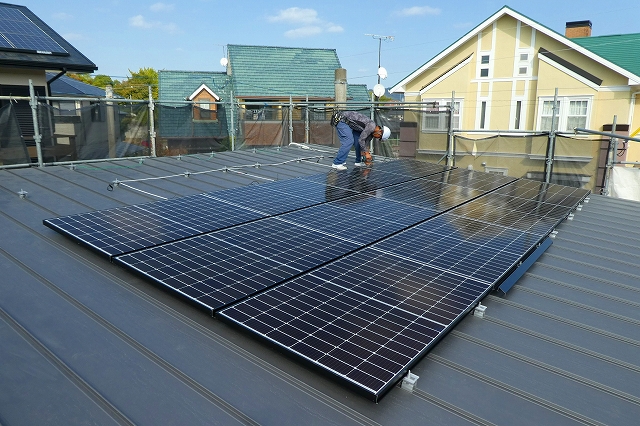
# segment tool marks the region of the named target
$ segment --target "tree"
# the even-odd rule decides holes
[[[158,94],[158,73],[152,68],[140,68],[138,72],[133,72],[129,70],[132,76],[127,79],[122,81],[116,81],[113,87],[116,94],[124,98],[131,99],[146,100],[149,98],[148,87],[151,86],[152,90],[152,97],[157,100]]]
[[[99,74],[95,76],[88,74],[67,73],[69,77],[82,82],[88,84],[104,89],[108,85],[114,86],[117,80],[113,80],[110,76]]]

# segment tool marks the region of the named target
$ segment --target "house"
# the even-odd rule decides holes
[[[637,354],[640,340],[640,244],[638,203],[593,194],[572,219],[561,223],[551,246],[505,296],[495,291],[484,299],[484,317],[469,315],[410,371],[419,376],[412,393],[397,385],[377,405],[252,337],[233,328],[43,225],[44,218],[145,204],[165,197],[180,206],[181,197],[234,188],[249,190],[264,199],[259,183],[330,173],[335,148],[317,145],[291,146],[252,151],[219,152],[215,156],[193,155],[85,163],[75,170],[61,165],[0,171],[0,265],[3,271],[0,280],[0,409],[3,424],[230,424],[297,425],[301,424],[536,425],[608,424],[614,426],[635,424],[640,416],[640,359]],[[146,216],[137,219],[144,224],[163,219]],[[108,185],[117,179],[127,183],[108,190]],[[204,172],[184,178],[184,171]],[[451,193],[444,193],[439,202],[446,203]],[[130,226],[136,230],[136,216]],[[357,271],[366,276],[366,267]]]
[[[164,139],[169,149],[180,146],[187,151],[213,149],[230,146],[228,127],[236,129],[234,136],[235,147],[281,144],[288,137],[283,131],[282,121],[288,119],[288,108],[282,104],[306,102],[323,105],[335,102],[335,70],[341,66],[335,49],[319,49],[263,46],[227,45],[226,72],[159,71],[159,101],[172,103],[172,107],[161,109],[159,138]],[[303,109],[295,108],[292,112],[294,141],[304,141],[305,129]],[[347,102],[368,102],[369,96],[365,85],[347,85]],[[324,111],[313,114],[313,119],[329,121]],[[229,114],[231,98],[238,104],[238,109]],[[191,120],[185,120],[185,114],[191,114]],[[324,139],[318,131],[318,139]],[[328,127],[326,133],[331,134]]]
[[[91,73],[97,70],[97,66],[76,49],[26,7],[12,4],[0,3],[0,31],[2,41],[0,45],[0,97],[0,108],[8,106],[12,103],[9,96],[26,97],[30,96],[29,81],[32,81],[36,96],[50,96],[52,92],[50,84],[67,72]],[[32,112],[28,100],[13,100],[13,108],[18,121],[21,133],[31,158],[36,157]],[[43,141],[43,153],[50,158],[56,157],[60,154],[54,137]],[[52,76],[47,76],[47,71],[56,73]]]
[[[440,105],[450,105],[454,101],[453,127],[459,135],[477,138],[486,137],[488,130],[517,133],[526,131],[549,132],[554,114],[553,99],[558,89],[554,129],[572,134],[575,127],[599,131],[610,130],[616,116],[616,132],[627,135],[640,127],[640,33],[605,36],[591,36],[591,21],[568,22],[563,35],[505,6],[389,89],[393,93],[404,93],[406,101],[436,102]],[[594,177],[598,166],[600,146],[586,143],[557,148],[556,153],[560,158],[555,165],[557,171],[572,174],[572,178],[586,180],[592,190],[602,182]],[[524,152],[503,154],[503,170],[514,176],[530,176],[542,169],[546,143],[542,137],[542,142],[531,141]],[[437,119],[423,118],[420,127],[424,144],[424,133],[442,131],[446,123]],[[622,153],[628,161],[640,160],[640,153],[630,149]]]

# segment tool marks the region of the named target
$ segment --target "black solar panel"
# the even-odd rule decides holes
[[[376,401],[463,315],[490,289],[490,285],[467,277],[463,277],[414,262],[383,252],[367,248],[221,311],[218,316],[253,332],[332,374]]]
[[[358,193],[346,190],[337,194],[328,191],[325,185],[297,179],[258,185],[254,185],[143,204],[43,220],[45,225],[110,257],[217,230],[265,217],[306,207]]]
[[[209,231],[265,217],[262,213],[228,204],[202,194],[166,200],[154,203],[123,207],[43,220],[45,225],[110,257],[203,233]]]
[[[210,233],[116,257],[113,261],[133,270],[213,311],[348,253],[360,247],[357,243],[319,232],[274,218],[266,219]]]
[[[67,54],[69,53],[47,34],[35,23],[26,16],[18,9],[5,5],[0,5],[0,47],[8,49],[12,49],[44,53]]]

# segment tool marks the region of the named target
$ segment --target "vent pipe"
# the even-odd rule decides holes
[[[338,108],[344,108],[344,105],[341,106],[340,103],[346,103],[347,97],[347,70],[343,68],[339,68],[335,70],[335,83],[334,81],[335,89],[335,101],[338,105]]]

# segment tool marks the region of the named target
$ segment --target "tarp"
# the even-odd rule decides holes
[[[640,201],[640,169],[636,168],[622,167],[613,167],[610,178],[610,191],[609,195],[613,197],[637,201]]]

